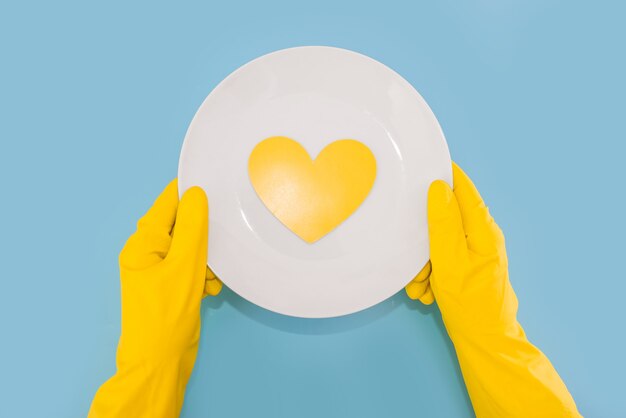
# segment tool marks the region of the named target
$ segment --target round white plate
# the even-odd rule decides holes
[[[187,131],[179,162],[179,193],[195,185],[204,188],[209,200],[209,226],[208,265],[227,286],[246,299],[269,310],[293,316],[318,318],[338,316],[362,310],[384,300],[403,288],[421,269],[429,259],[427,220],[427,191],[432,180],[442,179],[452,184],[451,160],[444,136],[434,115],[424,100],[405,79],[381,63],[361,54],[339,48],[312,46],[285,49],[262,56],[242,66],[227,77],[210,93],[197,112]],[[328,143],[345,138],[356,139],[370,148],[376,158],[377,176],[369,195],[357,210],[334,230],[313,244],[307,243],[282,224],[265,206],[256,193],[248,177],[248,159],[254,147],[264,139],[273,136],[286,136],[300,142],[313,159]]]

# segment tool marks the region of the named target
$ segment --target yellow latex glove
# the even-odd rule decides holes
[[[203,294],[217,295],[223,285],[207,267],[208,215],[208,203],[203,190],[196,187],[187,190],[179,204],[177,183],[175,179],[164,190],[152,207],[138,223],[137,230],[128,240],[120,255],[122,320],[121,334],[116,357],[117,373],[100,387],[92,403],[89,418],[121,417],[128,418],[145,418],[178,417],[183,403],[185,387],[192,371],[197,352],[200,332],[200,307]]]
[[[516,317],[518,302],[509,281],[507,259],[503,234],[493,219],[474,185],[464,172],[454,163],[453,168],[454,191],[443,180],[431,183],[428,196],[428,218],[431,261],[405,289],[409,297],[430,305],[435,298],[440,309],[445,326],[454,345],[472,404],[478,417],[579,417],[575,403],[561,379],[545,355],[528,341]]]

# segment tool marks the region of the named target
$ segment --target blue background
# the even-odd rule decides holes
[[[519,317],[529,336],[551,359],[585,415],[600,417],[626,416],[625,377],[624,239],[626,235],[623,158],[625,146],[625,8],[617,2],[527,1],[482,1],[388,2],[322,1],[298,4],[292,1],[177,3],[171,6],[153,2],[27,2],[0,5],[0,163],[2,235],[0,273],[0,417],[85,417],[96,388],[114,372],[114,358],[120,324],[118,253],[138,219],[177,170],[178,155],[187,126],[203,99],[220,80],[246,61],[273,50],[297,45],[322,44],[354,49],[382,61],[407,78],[429,102],[445,131],[453,158],[471,175],[507,236],[511,279],[520,301]],[[225,289],[221,296],[204,303],[201,347],[183,410],[183,417],[379,417],[386,416],[462,417],[473,415],[455,357],[435,306],[424,307],[400,293],[365,312],[332,320],[307,320],[284,317],[258,308]]]

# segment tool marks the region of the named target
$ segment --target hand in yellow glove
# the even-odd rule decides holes
[[[408,296],[428,304],[435,299],[440,309],[445,326],[455,348],[463,375],[477,417],[579,417],[576,406],[564,384],[545,355],[529,342],[516,317],[518,302],[509,281],[507,259],[503,234],[494,221],[474,185],[464,172],[454,163],[453,168],[454,191],[443,180],[431,183],[428,196],[428,218],[431,261],[406,288]]]
[[[121,335],[117,352],[117,373],[98,390],[91,406],[89,418],[120,417],[142,418],[178,417],[183,401],[185,388],[193,368],[197,352],[200,332],[200,307],[203,294],[217,295],[223,285],[207,267],[208,215],[208,203],[203,190],[196,187],[189,189],[178,203],[177,183],[175,179],[164,190],[152,207],[138,223],[137,231],[130,237],[120,255],[122,316]]]

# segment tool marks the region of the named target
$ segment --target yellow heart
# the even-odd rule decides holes
[[[266,206],[285,226],[308,243],[313,243],[331,231],[348,218],[363,202],[372,188],[376,175],[376,159],[367,146],[358,141],[350,139],[338,140],[326,146],[314,160],[299,143],[287,137],[276,136],[265,139],[255,146],[249,158],[248,165],[249,177],[256,192]]]

